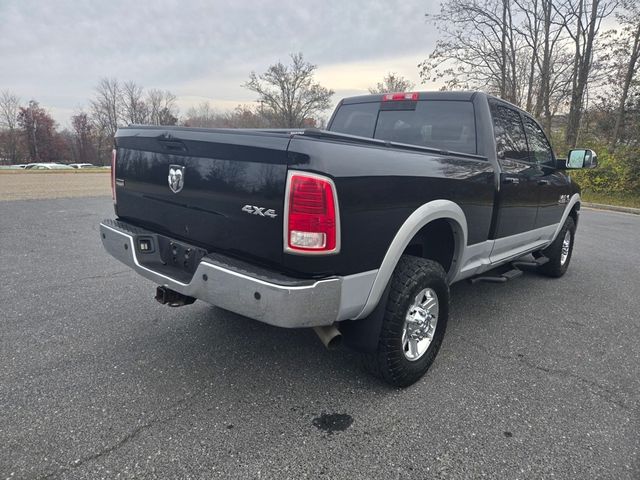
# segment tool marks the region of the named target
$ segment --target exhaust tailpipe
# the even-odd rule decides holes
[[[331,325],[332,326],[325,326],[313,327],[314,331],[327,349],[334,349],[338,347],[341,343],[341,338],[342,336],[340,332],[335,326]]]

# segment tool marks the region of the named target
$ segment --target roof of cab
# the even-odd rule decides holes
[[[469,101],[473,98],[473,96],[482,92],[468,91],[425,91],[421,92],[417,92],[419,96],[419,100],[446,100]],[[374,102],[381,102],[384,94],[370,94],[344,98],[341,104],[350,104]]]

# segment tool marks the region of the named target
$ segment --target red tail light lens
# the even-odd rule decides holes
[[[285,251],[304,253],[335,253],[339,251],[339,222],[334,183],[329,178],[309,174],[295,173],[290,175],[288,183],[288,204],[285,228]]]
[[[116,168],[116,155],[117,151],[115,148],[112,151],[111,166],[111,180],[112,198],[114,202],[115,204],[116,202],[116,192],[115,188]]]
[[[418,92],[404,92],[402,93],[391,93],[383,95],[382,101],[398,101],[407,100],[416,101],[420,98]]]

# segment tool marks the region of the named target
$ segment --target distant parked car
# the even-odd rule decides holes
[[[47,170],[62,169],[73,170],[73,167],[66,165],[55,163],[31,163],[26,166],[25,169],[36,170]]]
[[[90,168],[94,168],[96,167],[92,164],[90,163],[71,163],[73,164],[69,164],[69,166],[76,169]]]
[[[15,165],[4,165],[0,166],[0,169],[7,170],[11,170],[24,169],[26,165],[27,164],[17,164]]]

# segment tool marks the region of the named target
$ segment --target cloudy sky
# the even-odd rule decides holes
[[[240,87],[252,70],[259,72],[279,60],[286,62],[290,52],[303,52],[307,60],[318,65],[317,80],[335,91],[334,102],[344,96],[366,92],[367,87],[381,80],[386,72],[393,71],[419,83],[417,64],[428,54],[437,37],[433,27],[425,23],[424,14],[437,8],[437,2],[405,0],[296,0],[229,1],[225,0],[86,0],[0,0],[0,90],[9,89],[24,100],[35,99],[48,109],[62,126],[66,126],[70,115],[86,105],[98,80],[105,76],[134,81],[148,88],[168,89],[177,95],[181,112],[193,105],[209,99],[220,110],[255,101],[255,94]]]

